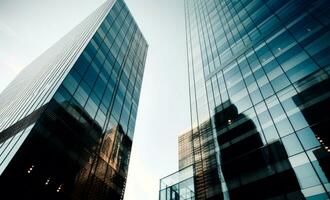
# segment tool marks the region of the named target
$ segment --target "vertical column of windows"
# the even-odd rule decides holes
[[[196,35],[197,31],[196,32],[196,23],[193,19],[192,17],[194,13],[192,9],[193,4],[192,3],[188,3],[188,0],[186,0],[185,14],[186,24],[187,49],[188,68],[189,78],[189,80],[190,102],[191,120],[192,126],[195,126],[198,122],[197,108],[196,93],[195,79],[194,70],[195,59],[194,58],[194,52],[193,50],[196,45],[198,45],[198,43],[194,43],[193,40],[196,40],[196,37],[192,36],[192,34]],[[192,26],[195,27],[195,28],[192,28]]]
[[[206,56],[207,55],[203,54],[203,47],[205,48],[203,35],[202,28],[201,20],[198,19],[202,16],[200,16],[199,9],[197,9],[197,7],[202,5],[195,2],[195,7],[194,11],[196,15],[195,18],[198,30],[198,37],[197,46],[195,46],[199,48],[194,48],[193,51],[195,50],[194,57],[194,61],[196,57],[197,63],[194,62],[194,70],[195,83],[196,91],[197,111],[199,122],[199,124],[209,118],[209,110],[207,101],[207,97],[204,78],[204,71],[203,66],[205,62],[202,58]],[[200,61],[199,63],[198,61],[199,59]]]

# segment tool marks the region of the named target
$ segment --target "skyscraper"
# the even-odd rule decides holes
[[[330,44],[329,19],[330,3],[325,0],[310,1],[302,0],[229,0],[219,1],[185,0],[186,41],[187,47],[190,105],[192,127],[182,151],[192,152],[184,159],[179,164],[193,164],[195,171],[195,195],[197,199],[328,199],[330,189],[329,178],[330,147],[328,129],[330,105],[330,82],[329,78],[330,66]],[[210,161],[216,158],[217,172],[209,179]],[[221,188],[210,189],[208,185],[211,179],[217,186],[219,181]]]
[[[108,0],[70,32],[33,62],[25,68],[3,92],[0,97],[0,189],[2,196],[6,196],[12,199],[34,199],[121,199],[124,192],[132,143],[141,87],[147,50],[148,46],[123,0]]]

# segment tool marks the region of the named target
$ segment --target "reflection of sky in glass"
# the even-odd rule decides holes
[[[181,170],[161,179],[160,182],[160,200],[170,200],[172,199],[174,194],[178,196],[182,200],[188,199],[190,200],[194,199],[194,170],[192,165],[189,166]]]
[[[181,170],[161,179],[160,181],[161,181],[160,189],[163,189],[170,186],[174,185],[187,179],[193,176],[194,172],[193,170],[193,166],[189,166],[184,169]]]

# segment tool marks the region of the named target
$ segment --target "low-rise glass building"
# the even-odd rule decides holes
[[[160,185],[159,200],[195,200],[195,196],[194,177],[194,168],[191,164],[190,166],[184,168],[179,171],[165,177],[160,180]]]

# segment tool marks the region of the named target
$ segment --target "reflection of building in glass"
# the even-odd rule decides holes
[[[315,169],[319,172],[318,175],[324,182],[328,182],[330,178],[330,137],[328,132],[330,119],[329,115],[330,111],[330,80],[326,77],[321,76],[320,72],[312,74],[307,78],[301,81],[297,82],[296,86],[298,91],[296,95],[292,97],[292,100],[301,111],[300,118],[300,122],[304,126],[309,125],[309,127],[301,129],[297,134],[302,146],[306,149],[311,149],[314,155],[312,155],[310,151],[310,157],[313,158],[311,163]],[[317,81],[314,79],[320,79]]]
[[[187,167],[186,167],[179,170],[179,171],[161,179],[160,182],[160,187],[159,200],[195,200],[194,176],[194,169],[192,165]]]
[[[0,96],[0,189],[2,196],[18,199],[122,199],[125,187],[132,142],[143,75],[147,49],[147,44],[124,2],[120,0],[115,1],[109,0],[102,5],[79,25],[22,71]]]
[[[186,132],[179,136],[179,171],[178,173],[187,168],[191,167],[193,170],[191,175],[192,179],[192,186],[194,189],[194,199],[221,199],[223,194],[222,193],[221,182],[219,178],[218,154],[215,150],[215,142],[211,119],[206,121],[202,124],[200,131],[194,131],[190,130]],[[164,178],[160,180],[162,185],[162,182]],[[167,177],[172,177],[171,175]],[[179,198],[180,200],[183,198]]]
[[[217,1],[185,0],[186,36],[192,133],[199,135],[201,140],[189,136],[192,141],[202,141],[213,134],[214,144],[212,148],[195,145],[189,145],[198,150],[192,154],[200,154],[201,160],[210,156],[204,152],[215,152],[221,186],[217,191],[221,191],[225,199],[237,197],[247,191],[256,191],[263,174],[265,180],[277,179],[288,176],[291,188],[269,188],[267,184],[261,184],[269,193],[265,194],[259,193],[261,198],[280,195],[297,195],[307,199],[328,199],[330,190],[329,175],[329,138],[327,133],[329,120],[329,84],[330,60],[329,1],[321,0],[314,1],[298,0],[285,1],[281,0],[255,0]],[[253,156],[257,159],[261,159],[259,167],[255,162],[246,166],[252,168],[234,168],[236,175],[227,170],[230,162],[243,162],[239,159],[251,159],[243,156]],[[226,102],[230,102],[237,108],[237,112],[230,113],[227,109]],[[207,192],[198,199],[213,199]],[[249,177],[248,174],[254,174],[259,170],[265,170],[256,177]],[[192,163],[197,162],[188,158],[181,163]],[[229,118],[233,113],[237,113],[238,120]],[[218,118],[216,112],[229,112]],[[205,133],[206,126],[213,130]],[[232,130],[239,121],[241,125]],[[206,125],[210,120],[214,126]],[[227,124],[222,131],[221,124]],[[197,186],[194,194],[198,196]],[[246,155],[247,151],[252,151],[250,155]],[[283,165],[282,169],[275,168]],[[239,173],[239,181],[236,180]],[[236,193],[240,189],[242,193]],[[273,155],[268,157],[264,154]]]
[[[79,194],[84,190],[84,185],[93,183],[95,185],[92,192],[90,192],[90,198],[95,199],[99,199],[98,195],[103,192],[104,188],[106,188],[111,191],[115,194],[121,194],[122,188],[125,184],[129,161],[129,157],[131,149],[132,142],[130,138],[123,132],[122,127],[118,125],[109,130],[100,141],[96,144],[100,146],[100,149],[97,167],[93,166],[93,162],[94,158],[92,156],[86,164],[80,171],[77,177],[76,183],[77,187],[75,192]],[[88,178],[88,175],[92,169],[95,170],[94,180]],[[120,198],[119,196],[116,198]]]
[[[223,105],[219,106],[214,117],[218,136],[218,140],[220,148],[221,171],[224,177],[228,191],[230,199],[267,199],[271,198],[292,199],[303,199],[297,179],[289,161],[288,156],[282,143],[279,139],[267,144],[263,144],[260,133],[256,129],[255,123],[244,114],[239,114],[237,109],[234,105],[227,101]]]
[[[200,126],[200,131],[189,131],[179,136],[179,170],[187,166],[192,165],[194,166],[194,173],[195,193],[196,199],[201,199],[210,198],[219,199],[222,195],[221,183],[219,177],[219,172],[217,162],[217,153],[215,150],[215,143],[211,121],[208,120]]]

